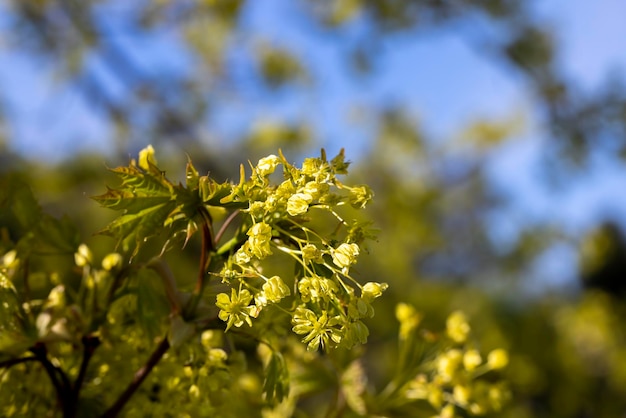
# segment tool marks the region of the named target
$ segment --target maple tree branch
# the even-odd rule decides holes
[[[78,402],[77,401],[79,397],[79,393],[84,381],[89,362],[91,359],[96,349],[100,344],[101,342],[99,338],[95,336],[83,336],[82,338],[83,348],[83,358],[80,367],[79,373],[77,378],[73,386],[73,392],[72,394],[74,402]]]
[[[30,356],[28,357],[24,357],[11,359],[0,362],[0,369],[5,368],[9,368],[16,365],[27,362],[31,361],[35,361],[40,360],[35,356]]]
[[[116,401],[102,416],[102,418],[113,418],[117,416],[148,375],[168,350],[170,346],[168,339],[164,337],[149,358],[145,365],[140,368],[135,374],[132,381]]]
[[[35,356],[37,360],[41,363],[49,377],[57,395],[57,399],[63,412],[63,416],[66,418],[74,417],[76,403],[71,400],[71,384],[66,374],[58,367],[53,365],[47,355],[47,350],[46,345],[40,342],[34,345],[30,350]]]

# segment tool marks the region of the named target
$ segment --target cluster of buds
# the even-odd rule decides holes
[[[460,409],[465,410],[473,415],[483,415],[487,413],[500,410],[508,398],[508,391],[502,383],[480,378],[487,373],[505,368],[508,363],[508,353],[502,349],[493,349],[484,359],[481,353],[470,343],[471,328],[463,312],[456,311],[450,314],[446,322],[445,338],[437,342],[443,345],[434,359],[421,368],[405,386],[404,395],[407,400],[426,400],[438,413],[437,418],[453,418]],[[421,318],[410,306],[403,305],[396,310],[396,315],[401,325],[401,336],[410,337],[407,333],[414,331]]]

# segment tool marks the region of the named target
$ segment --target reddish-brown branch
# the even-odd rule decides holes
[[[198,275],[196,285],[194,292],[195,295],[199,295],[202,291],[204,287],[204,282],[206,274],[207,262],[209,251],[213,251],[213,240],[210,228],[208,224],[204,222],[202,230],[203,232],[201,253],[199,267]]]
[[[117,400],[102,416],[102,418],[112,418],[117,416],[148,375],[168,350],[170,345],[166,336],[159,344],[144,366],[139,369],[135,374],[130,384]]]
[[[219,230],[215,236],[215,243],[219,243],[223,235],[232,222],[240,212],[239,210],[235,210],[230,214],[221,226]]]

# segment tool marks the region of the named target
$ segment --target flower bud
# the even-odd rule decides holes
[[[287,212],[292,216],[296,216],[307,212],[310,204],[313,199],[311,195],[306,193],[296,193],[289,198],[287,202]]]
[[[490,369],[494,370],[501,369],[507,366],[508,362],[508,353],[503,349],[496,349],[492,351],[488,354],[487,363]]]
[[[15,250],[11,250],[6,253],[2,258],[2,266],[8,268],[13,268],[17,267],[19,263],[19,259],[17,257],[17,253]]]
[[[123,258],[120,254],[116,253],[111,253],[106,256],[102,261],[102,266],[105,270],[110,271],[121,266],[123,259]]]
[[[380,297],[384,291],[388,288],[388,283],[367,282],[363,287],[362,292],[362,298],[369,302],[376,298]]]
[[[364,185],[365,186],[359,186],[351,188],[350,193],[350,202],[353,207],[357,209],[363,209],[371,200],[373,196],[373,193],[369,187]]]
[[[266,176],[274,172],[276,168],[280,162],[280,158],[273,154],[266,157],[260,159],[257,165],[256,170],[258,175],[262,176]]]
[[[337,248],[332,252],[333,263],[339,267],[343,269],[347,269],[351,265],[356,263],[356,259],[359,254],[359,248],[357,244],[353,243],[350,244],[344,243]]]
[[[80,244],[77,251],[74,255],[75,263],[78,267],[82,267],[87,265],[91,263],[92,259],[92,255],[91,251],[86,244]]]
[[[470,331],[471,330],[464,313],[460,311],[456,311],[451,313],[446,322],[446,330],[447,334],[453,341],[457,343],[461,343],[465,342]]]
[[[468,350],[463,357],[463,363],[466,370],[471,371],[473,370],[481,364],[482,360],[480,353],[476,350]]]

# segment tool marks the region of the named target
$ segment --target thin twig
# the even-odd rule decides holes
[[[150,357],[144,366],[141,367],[135,374],[130,384],[117,400],[102,416],[102,418],[112,418],[117,416],[151,371],[160,360],[170,347],[167,337],[164,337]]]
[[[236,210],[230,214],[221,226],[219,230],[215,236],[215,242],[218,243],[221,239],[226,230],[230,225],[235,218],[240,212],[239,210]]]
[[[203,219],[203,245],[206,245],[206,250],[211,252],[215,251],[215,244],[213,226],[213,220],[209,212],[203,207],[200,208],[200,213]]]
[[[7,368],[9,368],[16,365],[30,361],[36,361],[39,359],[35,356],[31,356],[27,357],[24,357],[12,359],[0,362],[0,369]]]
[[[74,402],[76,403],[79,397],[79,393],[84,382],[89,362],[93,355],[96,349],[100,344],[100,339],[95,336],[83,336],[82,341],[84,350],[83,351],[83,358],[80,367],[78,376],[74,383],[73,388],[72,394]]]
[[[207,262],[207,258],[209,255],[210,248],[214,247],[213,246],[212,239],[210,228],[208,224],[204,223],[202,228],[203,232],[201,253],[200,258],[198,275],[195,289],[194,290],[194,295],[200,295],[204,287],[204,279],[206,274]]]
[[[42,343],[38,343],[30,349],[40,363],[41,363],[49,377],[54,387],[57,394],[57,399],[63,412],[63,417],[73,417],[75,405],[69,398],[69,392],[71,388],[71,384],[68,378],[61,369],[53,365],[47,356],[47,347]],[[59,379],[60,376],[61,382]]]

